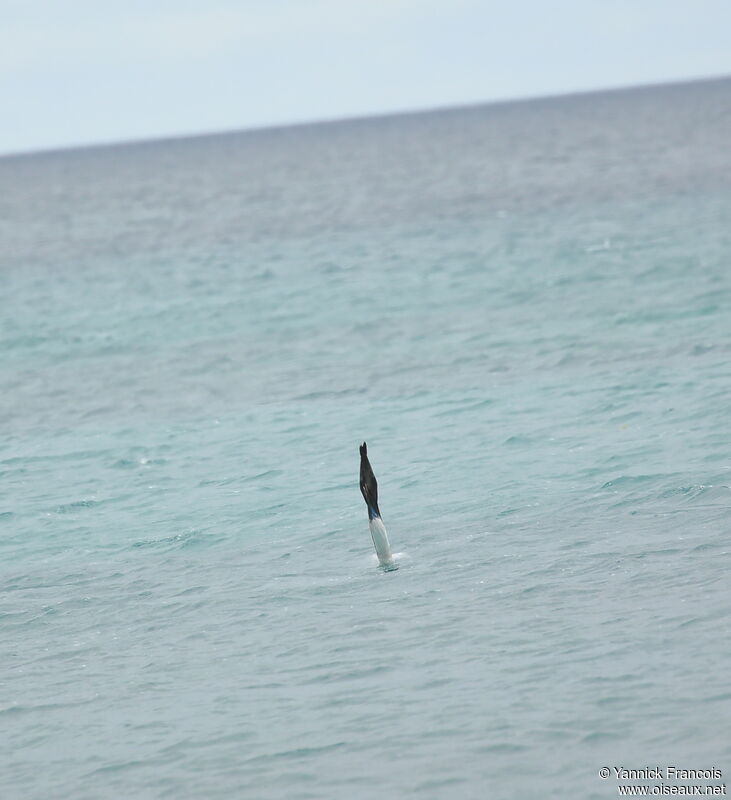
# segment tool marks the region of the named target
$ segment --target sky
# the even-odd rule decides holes
[[[220,131],[502,100],[731,74],[731,2],[721,0],[363,0],[0,0],[0,153]]]

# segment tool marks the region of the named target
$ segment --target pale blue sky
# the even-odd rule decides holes
[[[159,0],[0,0],[0,153],[61,146],[203,132],[495,100],[716,75],[731,74],[731,4],[726,0],[516,0],[509,2],[458,0]]]

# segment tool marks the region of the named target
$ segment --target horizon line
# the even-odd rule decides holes
[[[132,147],[143,145],[154,145],[200,139],[230,136],[271,131],[352,123],[401,117],[427,115],[445,112],[472,109],[489,106],[501,106],[592,95],[610,94],[620,92],[645,91],[650,89],[678,87],[692,84],[719,82],[731,79],[731,73],[644,82],[636,84],[603,86],[594,88],[484,100],[450,103],[444,105],[426,106],[396,110],[388,110],[340,116],[295,120],[288,122],[255,124],[248,127],[218,129],[135,137],[128,139],[116,139],[43,147],[37,149],[0,152],[0,160],[109,148]]]

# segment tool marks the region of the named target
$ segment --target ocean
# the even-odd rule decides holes
[[[731,774],[731,522],[731,78],[718,80],[0,158],[0,637],[0,796],[5,800],[153,798],[362,799],[613,798],[624,782],[601,768],[719,769],[724,783]],[[364,440],[379,484],[379,502],[400,569],[378,568],[358,484],[359,446]]]

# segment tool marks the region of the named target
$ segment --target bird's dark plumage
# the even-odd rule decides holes
[[[378,505],[378,488],[376,479],[371,467],[367,454],[367,446],[365,442],[360,446],[360,489],[368,509],[369,519],[380,518],[380,511]]]

